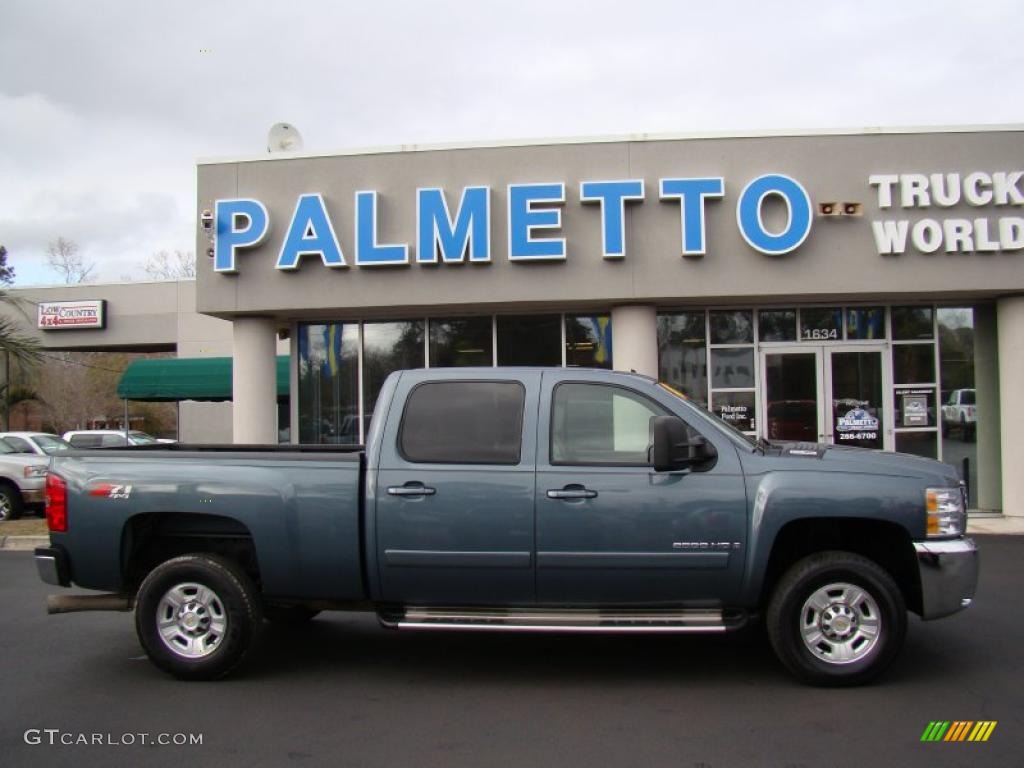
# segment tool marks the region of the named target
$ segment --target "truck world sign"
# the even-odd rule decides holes
[[[491,226],[491,188],[487,186],[463,187],[454,214],[444,190],[435,187],[417,188],[415,260],[419,264],[456,263],[489,263],[492,259]],[[737,196],[736,221],[740,234],[750,247],[764,254],[781,255],[800,247],[809,234],[813,218],[811,200],[801,183],[784,174],[765,174],[750,181]],[[563,261],[567,258],[566,238],[551,235],[562,226],[562,207],[566,200],[566,185],[562,182],[507,185],[507,259],[514,262]],[[302,256],[315,256],[329,268],[346,268],[351,265],[339,242],[330,213],[321,193],[299,195],[274,267],[283,271],[298,270]],[[266,207],[256,199],[238,198],[215,201],[214,270],[223,273],[236,273],[238,251],[263,244],[270,230],[270,218]],[[680,206],[680,255],[698,258],[706,253],[705,204],[725,197],[725,185],[722,177],[660,178],[658,199]],[[647,199],[643,179],[580,182],[579,194],[582,204],[599,206],[603,259],[626,258],[625,206]],[[362,268],[410,264],[410,243],[383,244],[378,241],[378,192],[373,190],[355,192],[354,253],[351,263]],[[768,200],[781,201],[786,211],[785,224],[771,232],[762,219],[762,209]]]
[[[41,330],[103,329],[105,325],[105,300],[84,300],[82,301],[56,302],[42,302],[38,305],[37,326]]]

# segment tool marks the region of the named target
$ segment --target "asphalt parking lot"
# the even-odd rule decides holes
[[[782,671],[759,631],[727,637],[620,637],[394,633],[379,628],[373,618],[340,614],[326,616],[297,631],[271,627],[239,675],[217,683],[181,683],[160,673],[145,660],[135,638],[131,615],[98,613],[47,617],[42,601],[53,588],[38,582],[29,552],[0,552],[0,604],[4,627],[0,714],[0,766],[198,765],[479,766],[778,766],[789,768],[820,766],[1024,766],[1023,623],[1020,595],[1024,580],[1024,537],[978,537],[983,557],[981,588],[972,609],[929,625],[913,619],[904,653],[881,684],[854,690],[814,690],[795,683]],[[995,720],[998,724],[987,743],[921,743],[921,735],[931,720]],[[201,734],[202,745],[142,745],[139,733],[151,740]],[[92,737],[98,733],[108,744],[60,744]]]

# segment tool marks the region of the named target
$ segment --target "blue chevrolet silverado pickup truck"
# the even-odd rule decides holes
[[[183,679],[223,677],[242,660],[263,620],[303,622],[323,610],[373,610],[385,626],[400,629],[715,634],[762,619],[779,660],[795,675],[813,684],[849,685],[870,681],[891,663],[904,641],[908,610],[932,620],[969,606],[978,580],[978,553],[967,537],[964,491],[952,466],[911,456],[818,444],[752,441],[666,386],[641,375],[581,369],[480,368],[402,371],[390,375],[383,387],[363,446],[159,446],[70,453],[55,457],[46,481],[50,545],[35,552],[39,574],[47,583],[101,590],[107,594],[50,596],[50,612],[134,609],[138,638],[155,665]]]

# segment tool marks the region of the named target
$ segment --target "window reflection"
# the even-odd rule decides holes
[[[493,362],[492,316],[478,317],[429,320],[430,352],[430,367],[440,367],[491,366]]]
[[[531,315],[527,316],[497,316],[497,340],[498,366],[560,366],[562,362],[562,335],[560,315]]]
[[[424,321],[420,320],[365,323],[363,327],[364,413],[364,423],[368,428],[377,398],[384,381],[390,373],[401,369],[420,368],[424,366]]]
[[[612,329],[609,315],[586,315],[584,316],[565,316],[566,334],[566,365],[612,369]]]
[[[298,355],[299,441],[303,443],[359,443],[358,408],[358,324],[302,324],[298,330]]]
[[[751,310],[740,310],[736,311],[710,311],[710,339],[712,344],[730,344],[753,343],[753,323]]]
[[[937,315],[940,367],[940,388],[943,461],[956,467],[967,485],[970,507],[978,506],[978,470],[976,441],[978,428],[974,363],[975,333],[973,308],[969,307],[938,308]]]
[[[705,315],[702,311],[659,314],[657,319],[659,359],[659,379],[663,381],[702,405],[706,405],[708,384],[707,355],[705,332]]]

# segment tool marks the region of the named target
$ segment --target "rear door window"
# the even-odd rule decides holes
[[[525,399],[525,389],[520,382],[494,381],[440,381],[420,384],[412,390],[407,400],[398,437],[398,447],[403,458],[414,463],[489,464],[518,464],[520,460]]]

